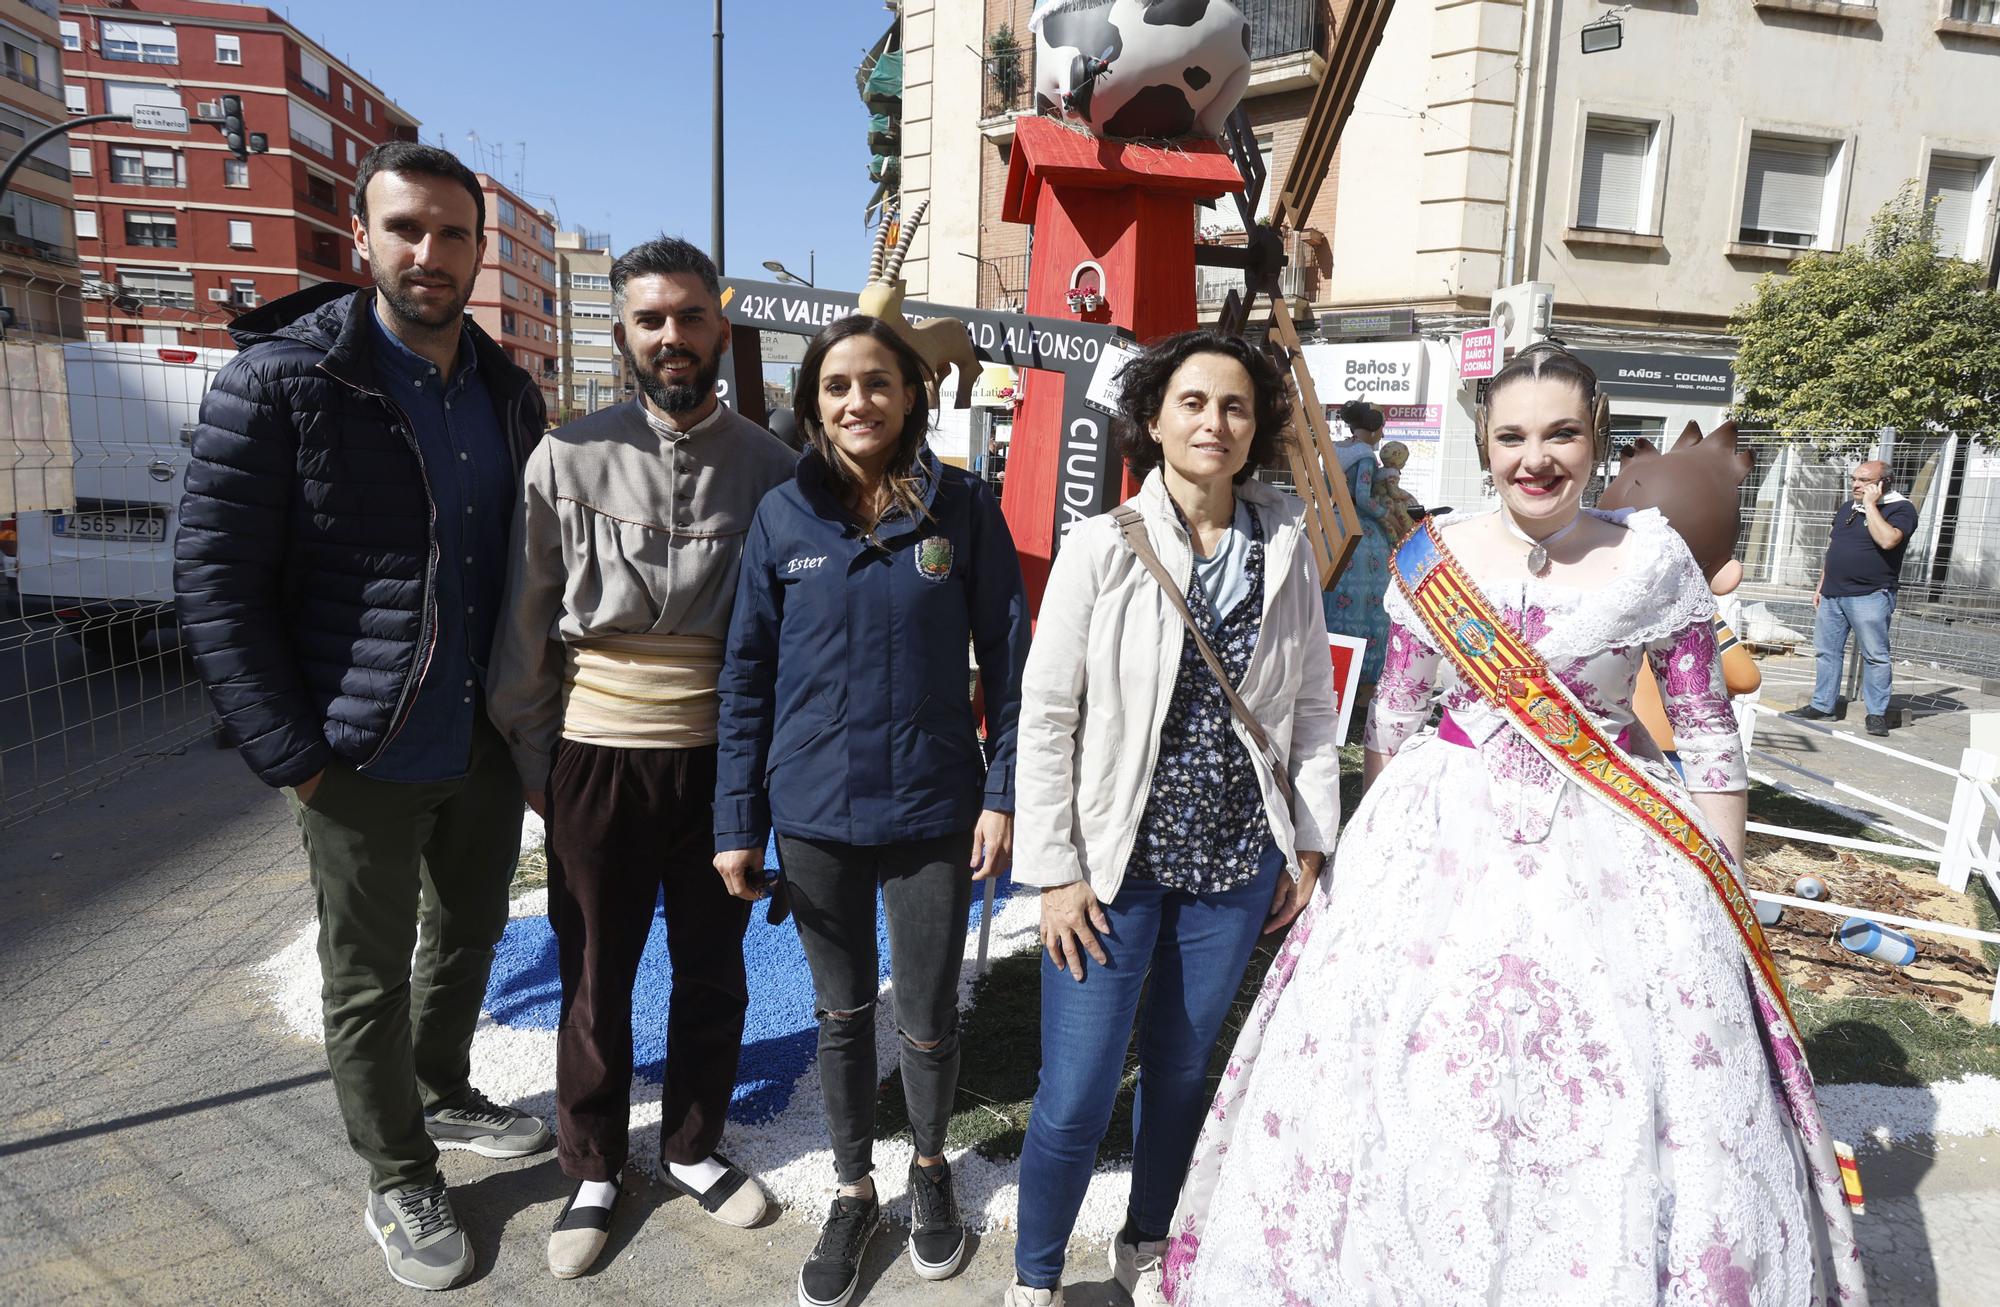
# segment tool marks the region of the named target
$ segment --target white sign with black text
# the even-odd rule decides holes
[[[1427,352],[1423,341],[1345,344],[1307,343],[1301,348],[1321,403],[1332,407],[1356,397],[1381,407],[1424,404],[1427,373]]]
[[[1085,403],[1107,414],[1117,415],[1119,392],[1118,375],[1127,364],[1141,356],[1143,351],[1137,344],[1118,340],[1106,341],[1085,394]]]
[[[148,131],[181,134],[187,134],[189,130],[189,118],[185,108],[155,104],[138,103],[131,106],[131,121],[134,128]]]

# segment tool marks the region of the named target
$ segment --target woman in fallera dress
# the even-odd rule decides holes
[[[1599,514],[1581,503],[1605,450],[1606,417],[1592,372],[1561,347],[1538,346],[1514,358],[1491,383],[1479,434],[1501,507],[1419,526],[1392,558],[1389,642],[1367,729],[1366,796],[1342,834],[1324,891],[1294,925],[1232,1054],[1183,1191],[1163,1278],[1175,1307],[1215,1304],[1821,1304],[1866,1302],[1858,1255],[1800,1045],[1738,878],[1747,805],[1745,760],[1718,666],[1709,589],[1686,547],[1658,513]],[[1642,658],[1657,672],[1689,779],[1683,785],[1634,724],[1630,697]]]

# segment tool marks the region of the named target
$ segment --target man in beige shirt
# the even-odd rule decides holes
[[[558,1036],[557,1087],[559,1163],[578,1187],[558,1217],[549,1245],[550,1270],[561,1279],[582,1274],[602,1251],[628,1150],[628,1108],[633,1058],[631,996],[655,908],[662,895],[672,973],[661,1134],[662,1177],[724,1223],[747,1227],[761,1218],[768,1202],[758,1183],[716,1152],[735,1082],[748,995],[742,945],[751,903],[732,895],[711,866],[717,723],[716,687],[746,533],[762,495],[792,476],[796,455],[767,431],[719,404],[714,383],[729,340],[714,263],[687,242],[665,237],[639,245],[613,263],[614,338],[642,392],[634,401],[574,421],[544,438],[526,465],[503,621],[493,656],[487,709],[511,747],[529,805],[547,821],[550,920],[557,938],[564,1018]]]

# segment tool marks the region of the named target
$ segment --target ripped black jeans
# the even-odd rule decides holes
[[[887,922],[895,1019],[900,1038],[900,1068],[916,1152],[923,1157],[942,1155],[958,1077],[959,1051],[957,996],[971,894],[971,832],[881,846],[858,846],[779,835],[779,851],[796,921],[813,979],[819,1024],[817,1060],[838,1179],[847,1185],[871,1173],[875,1102],[879,1083],[875,1035],[875,1006],[880,978],[876,899],[879,884]]]

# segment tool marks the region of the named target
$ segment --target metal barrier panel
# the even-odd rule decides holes
[[[208,704],[179,638],[173,610],[172,545],[190,442],[202,395],[232,351],[147,343],[66,342],[42,338],[0,343],[0,559],[0,828],[99,788],[158,756],[178,753],[211,735],[214,726]]]
[[[1893,452],[1893,485],[1917,507],[1919,521],[1906,553],[1891,638],[1895,659],[1990,677],[2000,665],[2000,433],[1989,431],[1899,432]],[[1743,520],[1738,552],[1746,571],[1741,596],[1746,605],[1762,603],[1810,649],[1814,615],[1812,600],[1833,523],[1850,499],[1848,477],[1857,457],[1816,452],[1833,442],[1873,443],[1874,432],[1740,431],[1739,442],[1757,455],[1757,469],[1743,487]]]

